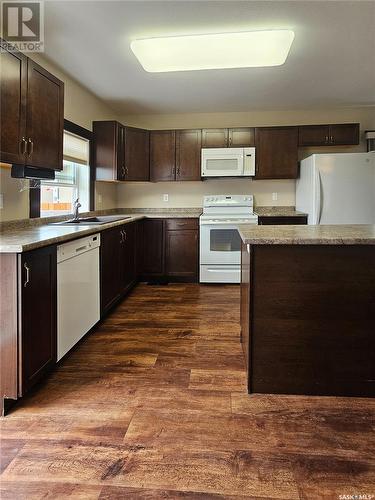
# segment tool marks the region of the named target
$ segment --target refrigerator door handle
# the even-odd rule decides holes
[[[321,182],[319,169],[317,168],[315,171],[315,205],[314,210],[315,208],[314,219],[314,224],[319,224],[320,220],[321,212]]]
[[[317,224],[320,224],[323,209],[324,199],[323,186],[320,171],[318,170],[317,188],[319,201],[318,210],[318,217]]]

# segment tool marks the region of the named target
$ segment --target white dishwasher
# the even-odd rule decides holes
[[[57,319],[57,360],[61,359],[100,319],[100,286],[99,263],[100,233],[62,244],[57,247]]]

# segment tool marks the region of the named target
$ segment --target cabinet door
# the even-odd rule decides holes
[[[27,57],[19,52],[8,52],[3,49],[0,53],[0,150],[0,161],[15,164],[24,164],[25,160],[26,132],[26,102],[27,80]]]
[[[261,179],[296,178],[298,174],[298,127],[268,127],[266,128],[256,128],[256,178]]]
[[[151,131],[150,136],[150,177],[151,181],[171,181],[175,180],[176,165],[175,164],[175,131],[167,131]]]
[[[28,165],[43,168],[58,170],[62,170],[63,166],[63,131],[64,109],[64,84],[59,80],[29,58],[28,62],[27,119],[27,128],[28,148],[26,161]]]
[[[359,126],[358,122],[353,124],[340,124],[330,125],[330,143],[333,145],[355,145],[359,144]]]
[[[123,291],[125,291],[134,284],[137,278],[136,261],[136,223],[130,223],[121,227],[123,237],[122,266],[122,285]]]
[[[57,304],[56,299],[56,277],[57,273],[56,252],[56,247],[52,246],[24,253],[20,258],[20,274],[19,292],[21,299],[21,323],[20,327],[21,343],[21,381],[20,395],[24,394],[30,388],[51,368],[56,364],[56,334],[57,330],[56,315]]]
[[[261,225],[300,225],[307,224],[307,216],[303,215],[298,215],[294,216],[258,216],[258,224]]]
[[[126,127],[125,130],[125,180],[134,181],[150,181],[149,155],[149,131],[141,129]]]
[[[107,312],[120,297],[122,288],[121,266],[122,258],[122,241],[123,239],[120,228],[117,227],[101,232],[101,245],[100,249],[101,253],[101,308],[102,314]]]
[[[201,130],[178,130],[176,133],[176,180],[201,180]]]
[[[205,148],[215,147],[216,148],[223,148],[228,146],[228,129],[202,129],[202,147]]]
[[[142,226],[142,274],[145,276],[160,276],[164,274],[164,235],[163,233],[164,223],[162,219],[144,219]]]
[[[190,281],[197,281],[198,265],[198,230],[166,230],[165,253],[165,257],[166,261],[165,266],[167,277],[181,278]]]
[[[126,159],[125,144],[125,140],[126,130],[124,126],[116,122],[116,131],[117,137],[115,153],[114,155],[116,159],[116,180],[122,181],[126,179]]]
[[[298,145],[303,147],[304,146],[318,146],[327,145],[329,142],[329,125],[310,125],[306,126],[299,126],[299,133]]]
[[[229,129],[228,136],[228,143],[229,147],[250,147],[255,145],[255,128],[247,128],[243,127],[241,128],[233,128]]]

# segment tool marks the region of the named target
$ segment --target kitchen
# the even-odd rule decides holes
[[[1,347],[0,386],[2,394],[0,494],[7,498],[148,498],[255,498],[334,498],[374,494],[374,298],[375,184],[373,170],[375,124],[373,2],[313,2],[256,2],[45,2],[44,6],[45,52],[16,52],[3,41],[1,59],[0,217],[1,221]],[[289,42],[282,62],[264,69],[246,61],[211,67],[150,68],[163,45],[149,51],[135,41],[172,39],[177,46],[188,34],[203,54],[204,37],[213,33],[246,32],[250,37],[267,29],[278,33]],[[182,43],[178,63],[197,64]]]

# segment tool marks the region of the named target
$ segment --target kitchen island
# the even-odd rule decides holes
[[[242,238],[241,287],[241,337],[247,368],[249,393],[261,393],[375,397],[375,225],[333,226],[241,226],[239,230]]]

